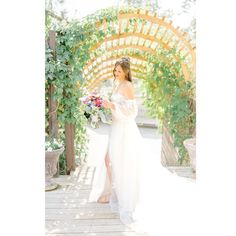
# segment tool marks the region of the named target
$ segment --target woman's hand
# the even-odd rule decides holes
[[[113,103],[106,100],[104,100],[102,104],[103,107],[111,109],[115,109],[115,107]]]

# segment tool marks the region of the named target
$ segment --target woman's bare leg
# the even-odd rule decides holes
[[[111,184],[112,179],[111,168],[111,164],[109,159],[108,152],[106,153],[105,162],[107,168],[108,174],[108,175],[110,183]]]
[[[108,153],[107,151],[105,158],[105,163],[107,170],[108,175],[110,183],[111,185],[112,175],[111,168],[111,164],[109,158]],[[104,195],[99,198],[98,201],[100,203],[105,203],[109,202],[110,195],[111,193]]]

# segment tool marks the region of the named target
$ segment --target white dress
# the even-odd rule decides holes
[[[121,94],[117,92],[113,92],[111,99],[115,106],[115,110],[112,110],[112,122],[109,135],[107,150],[112,171],[112,183],[109,182],[109,179],[107,174],[105,165],[100,166],[100,170],[97,170],[100,176],[100,181],[96,183],[90,196],[90,201],[97,201],[99,197],[108,193],[111,193],[110,204],[112,211],[119,212],[121,221],[125,224],[129,224],[134,222],[133,214],[139,201],[140,183],[140,152],[136,145],[141,142],[141,135],[135,121],[138,111],[137,103],[135,99],[127,99]]]
[[[102,161],[100,165],[96,167],[95,181],[90,196],[90,201],[97,201],[99,197],[111,193],[110,204],[112,211],[119,213],[121,221],[126,225],[134,225],[138,222],[145,222],[139,224],[144,225],[146,221],[150,225],[146,227],[156,227],[156,221],[152,221],[150,217],[150,212],[158,212],[155,216],[164,227],[166,222],[169,220],[169,216],[164,217],[164,213],[174,209],[176,205],[171,202],[174,195],[180,201],[186,198],[186,192],[183,192],[183,189],[192,188],[184,179],[173,175],[160,164],[160,158],[152,155],[145,144],[135,121],[138,111],[137,103],[135,99],[127,99],[121,94],[117,92],[113,92],[111,99],[115,106],[115,110],[112,113],[112,122],[110,130],[107,149],[110,161],[112,172],[112,183],[109,182],[105,161]],[[152,162],[152,166],[148,166],[145,171],[145,164]],[[157,195],[153,192],[153,188],[157,190]],[[149,188],[151,184],[153,187]]]
[[[119,212],[121,221],[125,224],[133,223],[133,214],[139,201],[140,183],[140,153],[136,146],[141,140],[141,135],[135,121],[138,111],[136,100],[132,99],[127,100],[124,96],[119,93],[114,93],[111,98],[111,101],[115,104],[115,109],[112,113],[112,123],[109,137],[108,154],[110,160],[112,172],[112,185],[110,203],[112,210]]]

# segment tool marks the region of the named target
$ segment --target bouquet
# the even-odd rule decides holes
[[[98,128],[99,126],[99,122],[102,121],[100,122],[111,124],[111,114],[110,109],[105,109],[107,108],[102,107],[102,104],[104,99],[99,95],[93,93],[93,94],[87,96],[82,98],[83,103],[85,106],[84,114],[90,124],[92,128]]]

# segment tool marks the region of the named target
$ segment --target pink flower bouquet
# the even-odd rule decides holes
[[[97,128],[99,127],[99,123],[101,120],[101,122],[110,124],[111,122],[111,115],[110,110],[103,107],[102,104],[104,99],[99,95],[93,93],[93,94],[87,96],[82,98],[82,101],[85,106],[84,114],[90,124],[92,128]]]

